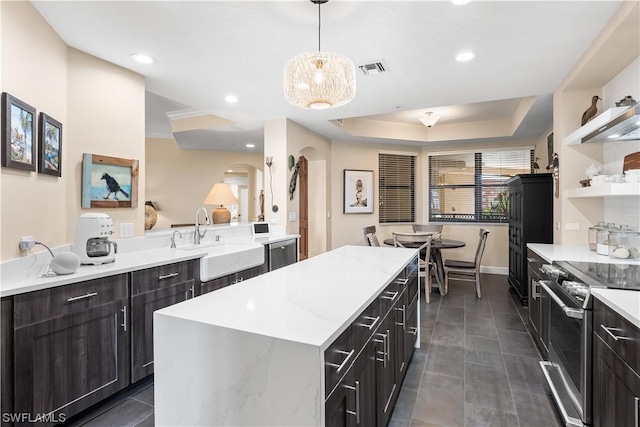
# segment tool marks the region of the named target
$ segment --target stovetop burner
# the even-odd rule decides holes
[[[640,265],[632,264],[615,264],[586,262],[565,261],[556,263],[566,269],[571,273],[576,276],[576,280],[581,281],[590,286],[632,290],[636,290],[640,291]]]

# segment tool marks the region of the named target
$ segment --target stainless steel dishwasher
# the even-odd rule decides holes
[[[268,244],[268,260],[269,272],[285,266],[289,265],[298,261],[298,251],[297,244],[298,238]]]

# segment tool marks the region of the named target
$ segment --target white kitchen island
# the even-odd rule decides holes
[[[325,425],[325,351],[385,290],[407,267],[417,263],[417,251],[412,249],[345,246],[315,257],[223,289],[154,312],[155,419],[156,425],[293,425],[298,426]]]

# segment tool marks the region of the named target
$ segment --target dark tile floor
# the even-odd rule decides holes
[[[527,332],[527,311],[518,302],[506,283],[506,276],[483,275],[483,299],[477,300],[473,286],[467,283],[451,283],[448,296],[442,297],[434,290],[430,304],[423,303],[421,307],[421,348],[414,354],[390,423],[390,427],[455,426],[469,426],[550,427],[562,425],[538,364],[539,356]],[[72,423],[73,427],[86,426],[153,426],[153,384],[149,382],[79,420]]]

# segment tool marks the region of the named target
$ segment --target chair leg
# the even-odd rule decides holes
[[[475,278],[476,286],[476,290],[477,296],[480,300],[482,298],[481,293],[480,275],[479,271],[476,271]]]
[[[425,275],[424,280],[424,289],[425,301],[426,303],[430,303],[431,284],[429,279],[428,275]]]

